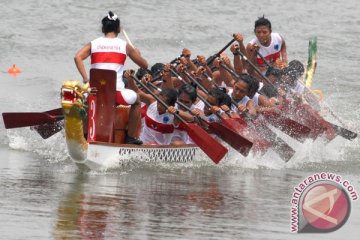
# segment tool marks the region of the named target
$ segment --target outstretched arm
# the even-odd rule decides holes
[[[126,51],[127,55],[131,58],[133,62],[137,64],[138,66],[143,68],[146,69],[148,68],[148,64],[146,60],[142,57],[140,51],[137,49],[133,47],[129,44],[127,44],[126,47]]]
[[[83,79],[84,84],[85,83],[89,82],[89,79],[84,65],[83,60],[84,60],[91,55],[91,43],[88,43],[81,49],[77,52],[74,58],[75,63],[77,68]]]
[[[282,39],[281,53],[283,64],[284,62],[287,67],[288,61],[287,56],[286,45],[285,41],[283,37],[281,37]]]

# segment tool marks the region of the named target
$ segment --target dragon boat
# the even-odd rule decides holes
[[[183,162],[192,161],[197,153],[202,155],[201,149],[194,144],[182,145],[138,145],[124,144],[125,136],[125,128],[127,124],[131,119],[128,119],[129,106],[115,106],[115,96],[116,72],[108,70],[91,69],[90,74],[90,85],[98,90],[95,94],[90,94],[87,98],[87,106],[86,104],[85,97],[90,91],[89,83],[84,85],[75,80],[69,80],[63,83],[61,91],[61,102],[64,119],[64,125],[66,141],[68,152],[73,161],[81,168],[100,169],[107,160],[113,160],[120,159],[124,156],[135,156],[146,161]]]
[[[125,144],[126,128],[129,118],[129,106],[116,106],[115,102],[116,96],[116,72],[108,70],[92,69],[90,73],[90,84],[82,84],[75,80],[69,80],[64,82],[61,89],[61,108],[54,109],[44,112],[20,112],[2,113],[3,118],[6,129],[24,127],[30,127],[35,130],[45,139],[64,129],[68,152],[72,160],[79,168],[96,170],[103,168],[108,161],[122,163],[124,159],[133,158],[148,161],[181,162],[192,161],[196,158],[210,158],[217,164],[227,153],[227,149],[207,134],[198,134],[204,129],[187,123],[188,134],[193,138],[189,133],[199,132],[194,135],[202,136],[194,144],[186,145],[133,145]],[[255,121],[256,128],[249,129],[246,124],[239,124],[239,119],[228,119],[231,129],[216,123],[208,125],[210,132],[215,133],[233,148],[246,156],[250,150],[255,154],[263,154],[271,148],[284,160],[288,161],[296,152],[266,126],[269,124],[279,129],[291,137],[303,143],[306,139],[314,140],[320,136],[328,142],[339,136],[349,140],[356,138],[358,134],[345,128],[326,121],[311,105],[301,104],[293,108],[285,107],[279,112],[269,112],[261,114],[266,120]],[[316,65],[309,55],[311,66],[307,68],[306,74],[312,76]],[[257,135],[259,128],[264,129],[262,137]],[[92,93],[90,86],[97,89],[96,95]],[[234,141],[235,137],[243,141]]]

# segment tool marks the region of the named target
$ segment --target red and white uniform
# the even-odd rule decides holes
[[[116,90],[117,90],[116,99],[117,104],[130,105],[136,102],[137,98],[137,94],[133,91],[129,89],[125,89],[125,85],[122,77],[123,75],[124,65],[127,57],[126,52],[126,46],[127,42],[119,38],[113,38],[99,37],[91,42],[91,68],[98,69],[103,69],[112,70],[116,71],[117,75]]]
[[[194,144],[193,140],[189,137],[182,123],[179,124],[179,125],[175,127],[173,136],[172,141],[179,140],[183,141],[186,144]],[[200,99],[197,103],[191,105],[190,110],[197,109],[203,110],[203,109],[205,105]],[[178,108],[178,106],[176,103],[175,107]]]
[[[173,136],[174,128],[174,116],[169,113],[159,114],[157,108],[157,101],[148,106],[145,116],[145,121],[140,137],[144,144],[153,144],[166,145],[170,144]]]
[[[237,105],[241,104],[245,106],[246,106],[248,102],[251,99],[247,96],[245,96],[239,101],[237,101],[233,100],[238,103],[237,104]],[[239,112],[238,111],[237,107],[233,104],[231,106],[231,111],[235,112]],[[233,99],[232,95],[233,91],[233,89],[229,89],[228,93],[227,94]]]
[[[281,38],[280,34],[276,33],[271,33],[271,42],[269,46],[265,46],[261,45],[261,44],[257,38],[252,39],[250,42],[252,44],[256,44],[260,47],[259,52],[268,62],[272,63],[276,61],[276,59],[280,58],[281,54],[281,49],[283,42],[282,38]],[[258,56],[257,57],[257,64],[260,66],[266,66],[262,59]]]

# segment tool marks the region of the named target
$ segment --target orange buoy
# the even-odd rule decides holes
[[[14,63],[13,66],[8,69],[8,73],[13,76],[15,76],[20,73],[21,73],[21,70],[19,68],[18,69]]]

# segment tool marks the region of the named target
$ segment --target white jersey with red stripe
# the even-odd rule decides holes
[[[232,87],[227,93],[237,104],[237,105],[241,104],[245,106],[246,106],[248,102],[251,99],[247,96],[245,96],[239,101],[234,100],[232,96],[233,91]],[[238,111],[237,107],[233,104],[231,106],[231,111],[235,112],[239,112]]]
[[[281,38],[280,34],[276,33],[271,33],[271,42],[269,46],[265,46],[261,45],[261,44],[257,38],[252,39],[249,44],[255,44],[259,46],[260,47],[259,52],[268,62],[273,63],[277,60],[276,59],[280,58],[281,53],[281,49],[283,42],[282,38]],[[258,56],[257,57],[257,64],[260,66],[266,66],[263,60]]]
[[[157,108],[157,103],[156,101],[148,106],[145,116],[145,122],[141,133],[140,138],[145,144],[154,144],[167,145],[171,143],[172,138],[174,130],[174,116],[169,113],[159,114]]]
[[[193,140],[190,138],[184,128],[180,125],[176,127],[175,128],[173,136],[172,141],[180,140],[184,142],[186,144],[194,144]],[[191,110],[196,109],[203,110],[205,105],[203,101],[199,100],[196,103],[192,104],[190,108]],[[176,104],[175,107],[178,108],[178,104]]]
[[[127,55],[126,54],[126,46],[127,42],[119,38],[113,38],[99,37],[91,42],[91,68],[100,69],[106,69],[113,70],[117,72],[117,77],[116,90],[120,90],[126,88],[122,78],[123,74],[124,66],[126,59]]]

